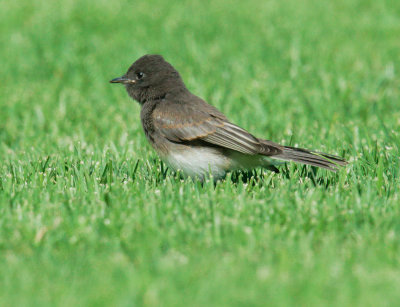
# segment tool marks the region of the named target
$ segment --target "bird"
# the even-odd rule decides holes
[[[345,160],[337,156],[301,148],[281,145],[272,141],[257,137],[232,122],[220,111],[189,91],[178,71],[160,55],[148,54],[139,58],[131,65],[126,73],[120,77],[112,79],[109,83],[119,83],[124,85],[129,96],[138,102],[141,107],[140,116],[143,129],[147,140],[165,163],[174,170],[178,171],[186,177],[196,178],[203,182],[210,174],[215,181],[224,178],[228,172],[236,170],[249,170],[260,167],[279,173],[278,165],[288,161],[292,161],[334,171],[347,164]]]

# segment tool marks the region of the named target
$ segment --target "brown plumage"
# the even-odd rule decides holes
[[[232,123],[218,110],[190,92],[186,87],[177,71],[159,55],[146,55],[137,60],[122,77],[111,80],[112,83],[121,83],[125,84],[128,94],[141,104],[141,121],[146,136],[153,147],[160,155],[162,159],[175,169],[180,169],[187,175],[203,179],[209,172],[217,178],[223,177],[227,171],[242,168],[252,168],[260,166],[276,171],[274,160],[292,161],[319,167],[334,171],[340,166],[344,166],[348,163],[340,157],[298,148],[283,146],[273,142],[255,137],[247,131]]]

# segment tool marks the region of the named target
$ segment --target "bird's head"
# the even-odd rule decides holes
[[[120,77],[111,80],[110,83],[120,83],[124,84],[129,95],[140,103],[142,104],[150,100],[164,98],[168,93],[185,89],[185,86],[179,74],[172,65],[165,61],[163,57],[159,55],[144,55],[132,64],[124,75]]]

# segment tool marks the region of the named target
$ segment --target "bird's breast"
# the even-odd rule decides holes
[[[175,170],[179,170],[183,172],[184,175],[192,177],[197,177],[202,180],[210,173],[215,179],[222,178],[231,166],[231,159],[223,154],[218,148],[208,147],[178,145],[170,149],[168,153],[162,157],[165,163]]]

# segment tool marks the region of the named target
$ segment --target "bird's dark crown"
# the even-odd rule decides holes
[[[142,104],[150,100],[160,99],[173,92],[175,93],[186,90],[186,88],[179,74],[172,65],[165,61],[161,55],[144,55],[133,63],[129,68],[126,74],[119,78],[109,81],[113,83],[122,83],[124,84],[129,95],[140,103]]]

